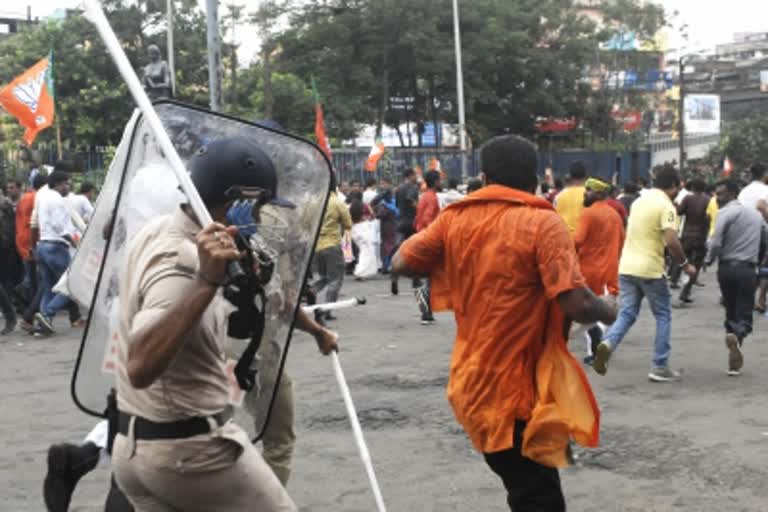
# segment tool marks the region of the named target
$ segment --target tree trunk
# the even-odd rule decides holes
[[[376,136],[381,138],[385,114],[389,100],[389,74],[387,58],[385,56],[382,68],[381,87],[379,106],[377,116]]]
[[[274,101],[272,87],[272,72],[270,59],[271,49],[271,43],[265,41],[262,53],[262,65],[264,88],[264,95],[262,108],[265,119],[273,119]]]

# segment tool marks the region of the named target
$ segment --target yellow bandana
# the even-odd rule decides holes
[[[597,178],[588,178],[585,184],[586,188],[598,193],[607,192],[611,189],[611,185],[608,183]]]

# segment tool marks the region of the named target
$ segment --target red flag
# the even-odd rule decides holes
[[[316,117],[315,124],[315,134],[318,145],[330,161],[331,157],[331,148],[326,133],[324,122],[324,116],[322,107],[314,79],[312,77],[312,88],[315,101],[315,113]]]
[[[17,118],[20,124],[26,128],[24,138],[27,145],[31,145],[39,132],[53,124],[55,113],[51,55],[49,55],[24,72],[0,91],[0,104],[12,115]]]
[[[730,160],[726,155],[723,164],[723,174],[725,177],[729,177],[733,170],[733,168],[732,164]]]

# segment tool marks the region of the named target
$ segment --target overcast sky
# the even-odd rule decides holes
[[[673,22],[678,26],[686,22],[689,27],[689,50],[714,49],[714,44],[730,41],[734,32],[768,30],[768,2],[764,0],[710,0],[705,2],[701,0],[662,0],[657,3],[663,5],[669,16],[676,10],[681,14]],[[31,5],[33,16],[47,16],[57,8],[65,7],[75,7],[80,4],[80,0],[27,0],[19,5]],[[249,61],[258,48],[258,43],[251,38],[244,42],[241,50],[242,58]],[[0,16],[12,14],[24,16],[25,12],[23,7],[17,10],[4,1],[5,6],[0,7]],[[238,3],[246,6],[246,11],[252,11],[258,6],[259,0],[234,0]],[[668,37],[670,47],[677,48],[681,42],[679,35],[672,31]],[[460,9],[471,9],[472,0],[460,0]],[[201,7],[205,9],[205,0],[199,0]]]

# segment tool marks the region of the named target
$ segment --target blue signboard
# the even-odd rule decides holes
[[[424,131],[422,135],[422,147],[437,147],[438,143],[438,135],[433,122],[429,122],[424,124]],[[437,125],[440,127],[440,124]]]

